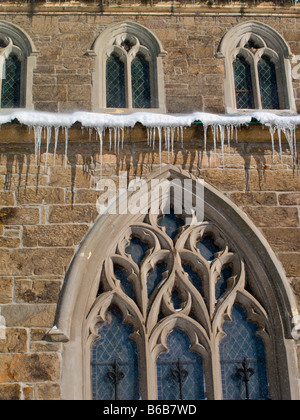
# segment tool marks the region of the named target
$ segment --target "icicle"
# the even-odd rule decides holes
[[[122,138],[121,142],[122,146],[122,151],[124,148],[124,143],[125,135],[124,128],[121,128]]]
[[[223,126],[219,125],[220,134],[221,146],[222,153],[223,165],[224,163],[224,153],[225,137],[225,127]]]
[[[109,128],[109,151],[111,151],[112,147],[112,130],[113,129]]]
[[[54,167],[56,163],[56,159],[57,149],[58,143],[59,131],[59,127],[55,127],[55,140],[54,155]]]
[[[282,129],[278,128],[278,134],[279,146],[279,150],[281,163],[283,163],[283,156],[282,147],[281,134],[281,130]]]
[[[271,137],[272,147],[273,162],[274,162],[275,152],[275,146],[274,137],[276,130],[276,128],[272,126],[270,126],[269,129]]]
[[[43,127],[39,126],[34,126],[35,144],[35,160],[37,165],[39,166],[40,164],[41,144]]]
[[[207,150],[207,133],[208,127],[205,123],[203,126],[204,130],[204,151],[206,154]]]
[[[47,142],[46,153],[45,168],[47,168],[48,157],[50,141],[51,141],[52,127],[50,126],[48,126],[46,130],[47,136]]]
[[[162,165],[162,134],[161,127],[156,127],[158,128],[159,142],[159,152],[160,164],[160,168]]]
[[[183,149],[184,143],[184,135],[183,133],[184,129],[183,131],[184,127],[182,126],[180,127],[181,141],[181,146]]]
[[[114,132],[114,150],[116,154],[117,152],[117,128],[113,128]]]
[[[100,148],[100,177],[102,180],[103,170],[103,135],[104,129],[102,128],[98,128],[97,131],[99,136]]]
[[[67,167],[68,159],[68,148],[69,136],[68,138],[69,134],[69,130],[66,126],[65,128],[65,167]]]
[[[229,125],[226,126],[227,131],[227,135],[228,147],[228,153],[230,153],[231,147],[231,126]]]
[[[175,133],[175,129],[173,126],[171,129],[171,151],[173,157],[174,155],[174,143]]]
[[[285,128],[287,129],[282,129],[288,142],[291,153],[293,160],[295,155],[294,152],[294,129],[292,128]]]

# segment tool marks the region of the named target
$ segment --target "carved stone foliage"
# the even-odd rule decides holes
[[[230,321],[233,305],[239,303],[247,312],[248,320],[254,322],[259,326],[257,334],[267,343],[269,339],[268,328],[268,316],[264,308],[252,294],[247,286],[244,262],[232,244],[215,223],[207,221],[194,225],[186,225],[184,216],[164,215],[161,211],[160,215],[147,215],[143,222],[130,225],[125,234],[121,236],[114,253],[104,260],[98,294],[88,316],[88,323],[90,331],[89,342],[98,336],[99,323],[105,322],[107,310],[113,305],[117,306],[123,314],[123,322],[132,325],[134,332],[131,337],[137,343],[144,374],[140,379],[144,384],[144,398],[156,398],[156,359],[163,352],[168,351],[167,344],[168,336],[176,327],[186,332],[191,342],[190,351],[197,353],[203,358],[208,398],[222,399],[222,393],[219,345],[225,334],[222,328],[225,321]]]

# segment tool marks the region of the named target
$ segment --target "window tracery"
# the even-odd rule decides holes
[[[162,60],[165,54],[159,41],[149,30],[137,24],[130,22],[126,22],[119,25],[107,28],[99,37],[96,41],[93,50],[88,53],[96,56],[96,70],[93,77],[93,83],[94,87],[93,96],[93,106],[94,110],[130,110],[136,110],[157,109],[163,112],[165,111],[165,94],[164,89],[163,66]]]
[[[95,325],[104,325],[113,305],[121,311],[123,323],[134,330],[127,342],[135,342],[139,356],[139,396],[144,399],[219,399],[244,398],[244,392],[239,381],[230,382],[233,371],[247,358],[255,373],[253,382],[259,384],[262,391],[258,394],[251,388],[252,398],[264,399],[268,394],[268,387],[265,358],[261,349],[259,358],[255,358],[248,348],[254,348],[260,339],[262,350],[269,339],[268,326],[268,314],[251,292],[247,283],[245,264],[231,242],[213,222],[207,221],[195,226],[185,225],[185,216],[167,215],[162,213],[158,215],[149,214],[142,223],[131,225],[118,243],[114,254],[104,261],[100,279],[101,292],[96,299],[88,318],[91,333],[89,339],[91,343],[101,340],[101,328],[95,331]],[[240,321],[236,331],[250,331],[242,346],[238,342],[238,338],[230,333]],[[231,358],[231,366],[225,356],[227,340],[236,352]],[[229,382],[231,391],[221,386]],[[240,311],[247,314],[237,320]],[[183,375],[179,381],[179,374]]]
[[[233,27],[224,37],[221,42],[217,56],[225,59],[225,64],[226,74],[224,86],[225,92],[225,105],[228,113],[233,112],[239,112],[250,109],[261,110],[284,111],[295,112],[295,106],[293,94],[291,74],[291,62],[292,55],[289,47],[280,34],[270,27],[260,22],[250,21]]]
[[[36,63],[36,51],[33,44],[27,35],[18,27],[9,23],[0,21],[0,81],[1,109],[25,108],[29,109],[33,109],[32,96],[33,71]]]

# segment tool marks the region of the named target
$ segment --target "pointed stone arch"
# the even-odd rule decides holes
[[[131,81],[130,77],[132,60],[139,54],[143,55],[149,64],[149,70],[151,97],[151,105],[150,109],[162,112],[166,112],[165,88],[164,83],[163,60],[166,54],[160,41],[148,28],[134,22],[130,21],[112,25],[105,29],[95,41],[92,48],[88,53],[95,58],[95,71],[93,75],[92,106],[94,111],[107,110],[106,95],[106,63],[111,54],[116,54],[125,66],[125,79],[127,103],[127,107],[122,109],[127,112],[134,110],[132,102]],[[128,54],[122,46],[124,42],[128,41],[132,46]],[[110,109],[111,113],[114,110]]]
[[[295,343],[291,336],[292,319],[297,313],[297,306],[283,269],[264,237],[244,213],[226,197],[204,181],[200,181],[204,186],[204,201],[205,219],[214,233],[220,232],[220,243],[227,241],[227,246],[236,251],[225,254],[230,258],[238,275],[231,280],[229,291],[210,316],[199,296],[199,318],[203,327],[196,329],[194,320],[185,321],[189,312],[187,299],[181,315],[173,311],[168,302],[164,299],[174,282],[169,273],[168,279],[158,291],[156,297],[164,306],[166,312],[170,314],[169,321],[162,321],[156,326],[160,308],[151,308],[147,328],[153,330],[151,346],[156,352],[148,361],[143,360],[143,371],[147,377],[141,389],[142,398],[155,398],[155,393],[149,391],[155,370],[155,358],[159,352],[159,346],[163,347],[166,334],[174,327],[186,328],[191,338],[194,333],[203,339],[192,339],[192,344],[200,354],[211,355],[207,345],[208,336],[204,330],[208,328],[209,320],[213,317],[212,332],[216,338],[215,342],[222,339],[222,326],[225,320],[230,320],[230,313],[235,302],[245,307],[249,321],[257,323],[259,327],[259,336],[264,340],[269,362],[272,366],[270,377],[272,384],[272,398],[277,399],[299,399],[297,380],[297,365]],[[64,342],[62,382],[62,397],[68,399],[89,399],[91,395],[88,337],[93,334],[92,327],[112,301],[123,313],[123,320],[133,325],[135,330],[134,340],[143,340],[143,334],[142,304],[135,303],[125,295],[118,284],[103,272],[104,262],[118,252],[119,258],[126,258],[119,243],[128,235],[127,231],[133,226],[148,228],[142,223],[146,215],[115,215],[105,214],[100,217],[82,243],[69,268],[59,302],[54,328],[50,331],[49,336],[53,341]],[[169,166],[160,171],[155,172],[147,178],[148,191],[151,191],[151,180],[156,179],[183,180],[194,179],[188,172]],[[99,284],[103,275],[115,284],[110,287],[104,287],[99,296]],[[215,387],[209,384],[211,395],[216,399],[222,399],[221,386]],[[197,300],[197,291],[189,285],[187,294]],[[167,239],[163,243],[164,252],[172,252]],[[192,226],[185,230],[182,241],[186,241],[191,237],[188,233]],[[245,275],[247,275],[247,282],[254,294],[250,293],[245,286]],[[221,372],[215,371],[211,374],[218,378]],[[155,338],[162,337],[161,345]],[[155,232],[155,228],[149,228],[149,232]],[[111,238],[106,240],[101,242],[101,238]],[[235,257],[241,261],[236,263]],[[218,270],[216,261],[214,268]]]

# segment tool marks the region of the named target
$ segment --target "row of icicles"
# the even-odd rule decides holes
[[[184,133],[185,127],[180,126],[178,127],[157,127],[147,128],[147,143],[148,147],[154,150],[158,149],[160,164],[162,166],[162,152],[166,149],[168,156],[168,164],[174,153],[175,142],[179,142],[182,148],[184,148]],[[33,126],[35,142],[35,160],[37,165],[40,166],[41,160],[41,147],[43,138],[46,144],[46,150],[45,167],[48,167],[48,158],[53,132],[54,130],[54,165],[55,167],[59,138],[60,130],[64,130],[65,168],[68,164],[69,132],[69,127]],[[208,130],[211,129],[215,156],[217,153],[217,146],[221,143],[221,152],[224,160],[224,149],[227,142],[229,154],[232,141],[238,142],[238,126],[232,125],[217,125],[203,125],[204,129],[203,149],[205,154],[207,151],[207,146]],[[95,132],[96,139],[99,143],[100,162],[101,174],[102,170],[104,142],[104,137],[108,129],[109,147],[109,151],[113,152],[117,155],[124,146],[125,132],[126,128],[102,128],[88,128],[89,132],[89,140],[92,141],[93,131]],[[286,138],[294,164],[296,163],[297,151],[296,131],[295,127],[285,128],[270,126],[269,128],[274,159],[276,150],[275,139],[275,134],[277,133],[281,163],[283,159],[283,136]]]

